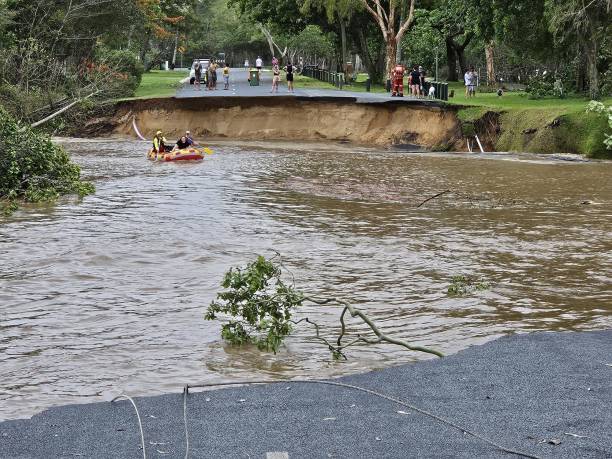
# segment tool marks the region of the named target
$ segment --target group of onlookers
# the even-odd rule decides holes
[[[194,85],[196,90],[201,90],[201,82],[203,73],[206,72],[206,82],[207,90],[216,90],[218,77],[217,73],[221,65],[213,59],[209,65],[205,70],[199,61],[195,63],[194,69],[195,75]],[[230,68],[227,62],[222,66],[222,71],[224,82],[224,90],[229,90],[229,84]]]
[[[410,94],[415,97],[419,98],[427,96],[431,98],[435,95],[435,88],[426,79],[426,73],[422,66],[414,65],[408,76],[408,83],[410,90]],[[470,66],[464,75],[465,91],[467,98],[476,97],[476,89],[478,85],[478,75],[473,66]]]
[[[276,57],[272,57],[272,76],[273,74],[271,93],[278,93],[279,85],[281,79],[281,69],[279,61]],[[286,74],[286,79],[288,88],[288,92],[294,92],[294,75],[296,68],[290,60],[287,65],[282,70],[284,70]],[[258,76],[261,82],[261,74],[264,64],[263,59],[259,55],[255,62],[255,67],[258,72]],[[244,68],[246,69],[250,68],[249,61],[247,58],[244,63]]]
[[[422,66],[414,65],[412,69],[408,75],[408,85],[410,89],[410,95],[419,98],[424,97],[428,95],[429,88],[429,84],[426,80],[426,72]]]

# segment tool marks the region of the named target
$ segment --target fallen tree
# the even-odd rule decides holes
[[[5,109],[0,106],[0,208],[4,214],[12,213],[17,207],[19,202],[32,202],[53,201],[62,195],[71,194],[82,196],[95,192],[94,185],[80,180],[80,167],[73,163],[65,150],[52,142],[49,138],[34,131],[28,126],[20,125]]]
[[[278,255],[269,259],[260,256],[244,268],[231,268],[225,275],[222,286],[225,290],[217,295],[217,299],[210,304],[205,315],[206,320],[224,319],[221,334],[222,338],[233,344],[255,344],[262,350],[277,352],[284,340],[291,332],[293,327],[302,323],[307,323],[313,326],[316,333],[315,338],[327,347],[335,358],[346,358],[345,351],[348,347],[361,343],[370,344],[388,343],[400,346],[409,350],[423,352],[443,357],[441,352],[421,346],[416,346],[387,335],[363,312],[345,301],[335,298],[315,298],[295,289],[294,280],[288,283],[282,279],[282,258]],[[293,320],[294,309],[309,303],[319,305],[337,305],[342,308],[339,318],[340,324],[340,332],[336,339],[328,339],[323,335],[321,326],[307,317]],[[346,320],[348,316],[361,319],[370,329],[372,336],[357,334],[350,339]]]

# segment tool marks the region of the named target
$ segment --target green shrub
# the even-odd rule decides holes
[[[92,184],[80,180],[80,170],[79,166],[71,162],[68,153],[62,148],[52,143],[50,139],[35,132],[28,127],[22,127],[12,118],[4,108],[0,106],[0,205],[4,213],[9,213],[15,210],[17,201],[39,202],[44,201],[53,201],[61,195],[70,194],[77,194],[82,197],[95,191]]]
[[[564,95],[562,87],[562,80],[559,78],[555,78],[550,72],[545,74],[542,74],[531,77],[525,90],[529,95],[529,99],[539,99],[553,96],[562,98]]]
[[[95,62],[90,62],[87,67],[87,77],[92,80],[105,80],[101,85],[98,81],[99,86],[103,87],[106,94],[112,97],[130,97],[134,95],[135,91],[141,83],[144,68],[134,53],[128,50],[113,50],[103,47],[101,47],[96,50]]]

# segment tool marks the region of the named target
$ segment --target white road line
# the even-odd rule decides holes
[[[289,456],[287,452],[268,452],[266,456],[266,459],[289,459]]]

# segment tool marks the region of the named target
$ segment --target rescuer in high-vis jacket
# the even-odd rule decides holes
[[[167,141],[163,135],[162,136],[162,131],[158,131],[153,139],[153,149],[155,153],[164,153],[165,151],[165,146],[167,142]]]

